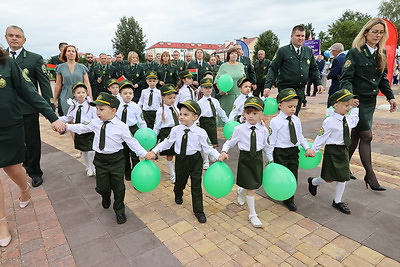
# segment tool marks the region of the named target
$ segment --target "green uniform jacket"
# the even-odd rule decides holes
[[[52,109],[42,96],[39,95],[36,88],[33,84],[28,76],[24,73],[21,70],[15,61],[10,58],[6,60],[5,65],[0,64],[0,112],[1,116],[0,125],[0,129],[3,128],[24,123],[23,122],[23,114],[21,108],[19,99],[21,99],[30,107],[44,115],[51,123],[59,119]]]
[[[245,66],[245,71],[246,77],[250,80],[252,84],[257,84],[256,74],[254,70],[253,66],[249,58],[245,56],[240,56],[238,60],[240,62]]]
[[[216,65],[211,65],[210,63],[211,69],[210,69],[213,73],[214,78],[215,78],[221,65],[215,64]]]
[[[360,52],[355,47],[348,51],[343,68],[340,84],[340,89],[347,89],[357,95],[362,96],[375,96],[379,93],[379,89],[386,96],[388,100],[395,99],[387,77],[387,70],[381,72],[377,70],[377,63],[375,55],[371,55],[369,49],[365,46],[363,46]]]
[[[146,82],[146,78],[144,74],[143,67],[139,64],[132,65],[128,64],[130,65],[125,65],[123,68],[122,75],[124,75],[128,80],[132,82],[133,85],[138,84],[140,88],[144,88],[147,86]]]
[[[157,62],[153,61],[151,62],[147,62],[141,63],[141,65],[143,69],[144,74],[146,77],[146,73],[151,70],[156,71],[157,71],[158,67],[159,64]]]
[[[92,64],[92,65],[89,66],[88,63],[83,64],[89,69],[88,74],[89,82],[92,88],[95,88],[97,85],[96,66],[98,68],[99,63],[98,63],[94,61]]]
[[[103,68],[104,67],[100,64],[98,64],[95,68],[95,76],[101,78],[101,83],[97,83],[97,88],[99,92],[109,92],[107,88],[107,83],[109,79],[113,78],[117,79],[117,70],[113,66],[108,64]]]
[[[254,68],[256,75],[257,83],[257,87],[258,89],[262,89],[263,88],[258,88],[259,86],[263,87],[265,83],[268,71],[269,66],[271,62],[269,59],[264,58],[261,62],[259,59],[256,59],[255,63],[254,64]]]
[[[176,86],[177,84],[178,79],[177,66],[173,64],[168,65],[166,64],[161,64],[163,65],[159,65],[157,71],[158,79],[159,81],[163,81],[165,83],[170,83]]]
[[[40,88],[41,94],[54,111],[54,105],[52,89],[50,83],[49,78],[47,74],[47,70],[44,64],[43,58],[38,54],[28,51],[23,48],[19,55],[15,60],[24,73],[27,74],[30,79],[35,86],[38,92],[38,85]],[[19,101],[22,113],[25,114],[34,114],[40,112],[31,105],[27,103],[19,96]]]
[[[178,75],[179,73],[180,72],[187,69],[187,62],[186,62],[182,60],[171,60],[172,63],[177,66]]]
[[[124,60],[121,62],[116,61],[112,62],[112,66],[114,66],[117,72],[117,78],[121,77],[122,75],[123,67],[129,64],[128,61]]]
[[[194,74],[193,77],[193,81],[195,81],[200,82],[200,81],[203,77],[205,72],[211,70],[211,68],[210,64],[205,61],[204,62],[204,58],[200,67],[197,60],[194,60],[188,64],[187,69],[197,69],[197,74]]]
[[[311,48],[304,46],[301,47],[301,55],[297,54],[292,44],[289,44],[278,49],[270,65],[265,83],[264,88],[270,88],[274,85],[278,87],[279,90],[289,88],[299,89],[304,88],[309,78],[314,83],[318,85],[322,85],[319,71]]]

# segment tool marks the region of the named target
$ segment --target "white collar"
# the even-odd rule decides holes
[[[377,47],[373,48],[367,44],[366,45],[369,50],[371,55],[375,53],[375,50],[376,52],[378,48]]]

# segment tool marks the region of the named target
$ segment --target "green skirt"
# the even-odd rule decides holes
[[[200,123],[200,127],[204,129],[207,133],[212,145],[218,145],[217,132],[216,118],[214,117],[201,117],[199,121]]]
[[[74,145],[75,149],[85,152],[87,151],[91,151],[93,150],[92,146],[93,146],[94,133],[92,132],[88,133],[82,134],[75,134],[74,141]]]
[[[254,158],[251,156],[249,151],[244,151],[240,150],[238,162],[237,175],[237,185],[245,189],[253,190],[257,189],[261,186],[262,182],[263,170],[263,156],[261,150],[256,152],[256,156]]]
[[[348,148],[344,145],[326,145],[325,147],[322,168],[321,173],[321,177],[326,181],[333,181],[344,182],[350,180],[349,155]]]
[[[161,142],[168,137],[171,131],[172,127],[164,127],[166,128],[161,128],[158,136],[158,140]],[[174,143],[168,150],[161,151],[160,154],[161,155],[175,155],[174,147]]]
[[[26,150],[25,143],[24,127],[22,123],[17,125],[16,125],[5,128],[0,128],[0,168],[6,167],[24,162],[25,158],[25,154]]]
[[[156,111],[147,111],[143,110],[142,115],[143,113],[143,116],[148,128],[153,129],[154,127],[154,125],[156,117]]]
[[[359,121],[355,129],[355,130],[360,131],[364,131],[369,130],[373,127],[372,126],[373,117],[376,105],[376,96],[369,96],[365,97],[360,96],[359,99],[359,107],[358,105],[359,111]]]

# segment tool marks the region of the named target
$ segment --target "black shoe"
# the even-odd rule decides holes
[[[343,213],[348,214],[352,213],[351,212],[349,208],[348,207],[346,202],[343,202],[335,203],[335,201],[333,201],[332,206],[333,207],[337,209]]]
[[[198,219],[199,223],[205,223],[206,221],[206,217],[204,213],[205,212],[195,212],[195,217]]]
[[[372,185],[369,181],[364,178],[366,186],[366,189],[368,189],[368,184],[369,186],[371,189],[371,190],[378,191],[386,191],[386,188],[383,187],[378,184],[377,186]]]
[[[34,177],[30,177],[32,178],[32,185],[33,187],[37,187],[41,185],[42,185],[43,181],[42,177],[38,176]]]
[[[311,97],[315,97],[316,95],[317,94],[313,94],[312,96],[311,94]]]
[[[293,201],[291,200],[287,200],[289,201],[285,201],[283,202],[286,207],[291,211],[297,211],[297,207]]]
[[[355,177],[351,172],[350,175],[350,179],[355,180],[357,179],[356,175]]]
[[[180,205],[184,202],[183,201],[182,197],[175,197],[175,203],[179,205]]]
[[[126,216],[124,215],[126,214],[118,214],[116,215],[117,223],[120,224],[124,224],[127,220]]]
[[[125,176],[125,180],[130,181],[131,181],[131,173],[126,173]]]
[[[110,207],[111,203],[111,199],[109,198],[104,198],[103,196],[102,202],[102,206],[104,209],[108,209]]]
[[[312,183],[313,177],[309,177],[308,180],[309,186],[308,188],[311,195],[315,196],[317,193],[317,186],[313,185]]]
[[[301,105],[304,107],[308,106],[307,105],[307,103],[305,102]]]

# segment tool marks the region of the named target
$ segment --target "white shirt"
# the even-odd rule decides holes
[[[268,138],[269,134],[268,129],[259,123],[253,125],[248,122],[239,125],[235,127],[231,138],[225,142],[223,146],[221,151],[227,152],[233,147],[237,144],[239,149],[243,151],[250,151],[251,134],[252,132],[251,126],[256,126],[255,133],[256,131],[256,150],[258,151],[262,150],[265,157],[267,157],[268,161],[272,161],[273,159],[272,153],[274,148],[268,144]]]
[[[88,96],[85,101],[81,104],[75,99],[68,99],[67,102],[70,106],[66,115],[59,118],[63,123],[73,122],[75,123],[76,118],[76,114],[80,105],[82,106],[81,109],[81,119],[80,123],[85,123],[89,122],[93,119],[97,118],[96,111],[97,111],[96,107],[90,106],[89,101],[90,103],[90,99]]]
[[[320,133],[316,138],[313,145],[312,149],[318,152],[322,147],[325,144],[344,145],[343,130],[343,118],[345,117],[335,112],[332,115],[324,120]],[[345,115],[349,130],[349,135],[350,137],[350,132],[352,128],[356,127],[358,123],[359,119],[359,108],[353,108],[350,113],[350,115]]]
[[[157,111],[160,106],[162,105],[162,101],[161,94],[160,90],[156,88],[152,89],[150,88],[146,88],[148,89],[143,90],[141,94],[141,96],[138,103],[141,108],[146,111]],[[151,107],[150,105],[149,107],[148,103],[150,96],[151,91],[153,91],[153,99]]]
[[[18,57],[21,52],[23,48],[22,46],[21,48],[15,51],[11,50],[13,49],[9,48],[9,52],[13,51],[14,52],[16,52],[15,57],[16,59]],[[10,53],[9,54],[9,55],[12,59],[12,54]]]
[[[177,118],[179,118],[179,111],[175,105],[169,106],[165,104],[163,104],[163,106],[158,109],[156,113],[156,117],[154,127],[153,129],[158,136],[159,133],[161,128],[174,127],[175,123],[173,117],[171,107],[173,108],[176,114]],[[164,121],[163,118],[163,113],[164,115]]]
[[[192,126],[188,127],[184,125],[179,125],[172,128],[171,132],[169,137],[165,139],[154,148],[151,150],[157,153],[169,149],[174,143],[174,150],[176,154],[180,154],[181,147],[182,137],[185,133],[184,130],[189,128],[187,144],[186,155],[192,155],[199,151],[202,151],[206,154],[211,154],[215,159],[219,158],[220,153],[215,149],[207,143],[208,136],[205,130],[193,124]]]
[[[192,100],[196,101],[195,92],[194,90],[190,88],[186,85],[184,85],[179,89],[178,94],[176,97],[175,103],[177,106],[177,104],[186,102],[188,100]],[[192,96],[190,92],[190,90],[192,92]],[[193,94],[193,99],[192,97]]]
[[[298,146],[299,144],[305,149],[309,149],[309,146],[305,138],[302,133],[302,128],[300,119],[296,115],[291,116],[292,121],[294,124],[297,139],[297,143],[293,144],[290,139],[289,122],[287,119],[287,115],[280,110],[280,113],[270,121],[270,132],[269,141],[271,146],[279,148],[288,148]]]
[[[234,121],[236,116],[241,116],[243,112],[244,108],[244,104],[248,97],[252,97],[253,96],[250,92],[248,95],[245,95],[241,93],[234,101],[232,110],[229,115],[229,121]]]
[[[138,124],[139,129],[140,128],[147,128],[147,126],[146,122],[142,119],[141,114],[142,116],[142,111],[139,106],[139,105],[131,101],[128,103],[123,102],[125,101],[120,101],[120,104],[118,108],[116,113],[116,117],[121,120],[122,118],[122,114],[124,107],[125,103],[126,104],[128,105],[127,110],[127,119],[126,123],[128,126],[132,126]]]
[[[377,47],[373,48],[367,44],[365,45],[367,46],[369,50],[371,55],[375,53],[375,50],[376,52],[378,48]]]
[[[216,111],[216,115],[218,115],[224,123],[228,122],[229,121],[224,110],[222,109],[218,100],[210,96],[211,97],[207,97],[203,96],[197,103],[198,103],[201,109],[201,115],[198,117],[213,117],[213,115],[209,99],[211,99],[211,100],[214,105]]]
[[[78,134],[82,134],[90,132],[94,132],[93,150],[99,153],[104,154],[111,154],[119,151],[123,149],[122,143],[125,142],[133,152],[140,157],[144,157],[147,153],[147,152],[139,143],[136,139],[132,137],[131,133],[128,126],[119,120],[118,118],[114,117],[106,126],[105,146],[103,150],[100,150],[99,146],[100,138],[100,132],[104,122],[98,118],[94,119],[88,124],[67,124],[67,130]]]

